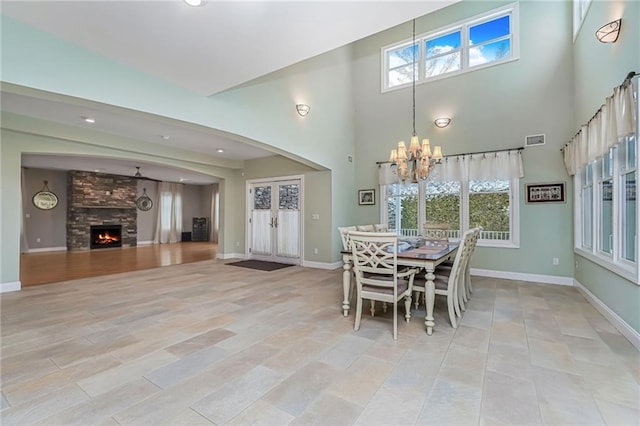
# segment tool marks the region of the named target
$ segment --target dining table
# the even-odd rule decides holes
[[[406,249],[398,248],[397,259],[398,266],[404,266],[417,268],[424,270],[425,282],[425,298],[426,310],[425,325],[427,334],[431,336],[435,323],[433,314],[435,298],[435,268],[442,263],[453,260],[459,247],[459,243],[440,240],[421,239],[417,244],[415,242]],[[343,259],[343,294],[344,298],[342,304],[343,314],[346,318],[349,314],[350,306],[352,268],[353,268],[352,252],[348,251],[341,251]]]

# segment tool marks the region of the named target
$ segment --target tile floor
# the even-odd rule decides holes
[[[49,425],[166,425],[195,424],[238,425],[403,425],[408,424],[469,425],[638,425],[640,421],[640,353],[573,288],[474,277],[475,293],[457,331],[449,327],[444,300],[436,299],[436,329],[431,337],[424,332],[424,307],[417,308],[410,324],[400,321],[398,341],[392,339],[390,314],[364,315],[360,331],[353,332],[353,311],[347,319],[341,315],[341,272],[292,267],[268,273],[230,266],[215,260],[35,287],[1,295],[1,424],[10,425],[44,424]]]

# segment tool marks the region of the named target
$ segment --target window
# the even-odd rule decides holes
[[[404,87],[412,83],[414,68],[417,73],[416,83],[461,73],[512,60],[518,59],[518,39],[517,34],[518,4],[516,3],[459,23],[417,36],[415,45],[411,39],[382,49],[383,67],[383,91]]]
[[[576,175],[576,196],[582,200],[576,204],[576,212],[582,231],[576,239],[576,246],[578,253],[611,270],[632,280],[637,280],[638,272],[638,243],[637,228],[638,224],[636,187],[637,167],[637,137],[633,135],[626,138],[609,150],[608,154],[587,166]]]
[[[404,236],[413,236],[420,235],[424,224],[428,222],[446,223],[450,226],[449,238],[459,238],[463,231],[478,226],[483,228],[480,238],[480,244],[486,246],[517,247],[519,242],[519,233],[517,207],[518,194],[519,184],[518,178],[510,180],[474,180],[466,182],[453,181],[443,182],[430,180],[417,183],[396,183],[383,186],[382,192],[387,195],[383,203],[383,215],[390,229]]]
[[[573,0],[573,36],[575,41],[576,37],[579,32],[592,0]]]

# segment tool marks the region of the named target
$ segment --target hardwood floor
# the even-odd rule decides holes
[[[194,262],[215,259],[217,252],[217,245],[207,242],[187,242],[171,244],[158,244],[134,247],[92,250],[72,252],[64,251],[22,254],[20,258],[20,278],[22,287],[66,281],[83,278],[100,276]]]
[[[432,337],[425,334],[423,305],[413,311],[409,324],[399,319],[397,341],[392,340],[392,310],[364,316],[359,332],[353,332],[354,312],[342,317],[342,269],[329,271],[295,266],[269,272],[236,267],[217,259],[25,288],[21,291],[0,294],[0,391],[0,422],[4,425],[181,425],[192,424],[239,425],[541,425],[637,425],[640,414],[640,358],[636,349],[572,287],[473,277],[474,293],[457,329],[449,326],[445,299],[436,297],[435,313],[436,325]]]

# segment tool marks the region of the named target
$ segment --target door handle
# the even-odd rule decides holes
[[[274,225],[274,218],[272,217],[270,221],[270,227],[272,227],[273,229]]]
[[[274,218],[274,225],[277,229],[278,225],[278,219],[276,218]]]

